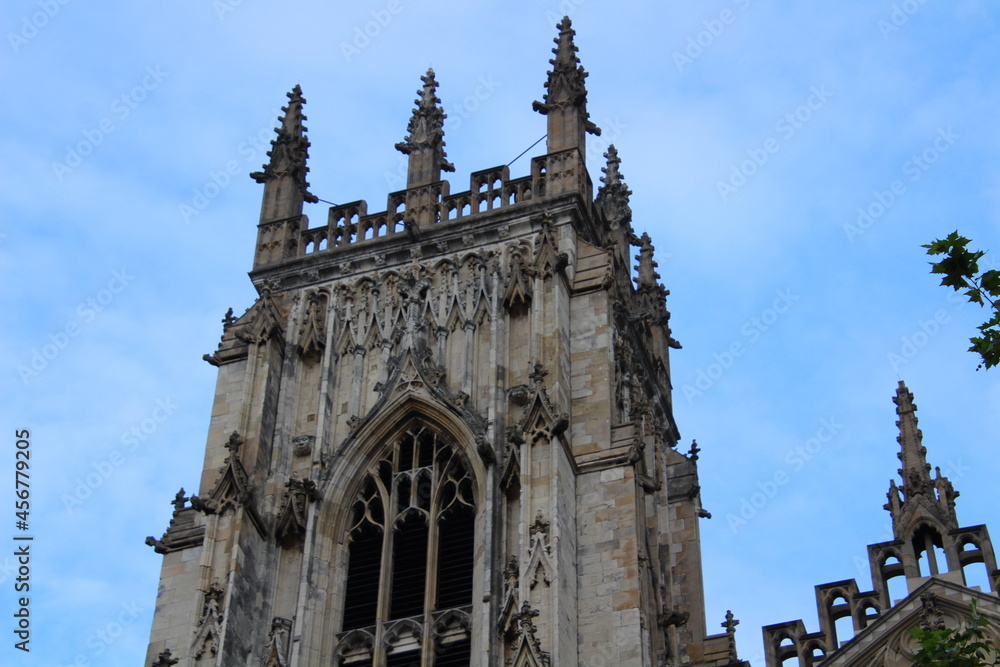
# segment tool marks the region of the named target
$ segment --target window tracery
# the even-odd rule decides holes
[[[351,510],[347,539],[349,551],[342,624],[336,652],[338,664],[365,667],[401,665],[445,666],[471,663],[471,612],[475,539],[475,505],[472,475],[462,455],[450,441],[425,425],[416,422],[390,445],[383,456],[369,468]]]

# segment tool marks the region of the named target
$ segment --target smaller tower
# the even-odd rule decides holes
[[[556,46],[552,51],[556,57],[549,61],[553,67],[544,86],[547,90],[542,102],[535,101],[532,108],[547,117],[547,152],[551,154],[575,148],[579,150],[582,160],[585,153],[585,132],[600,136],[601,131],[589,118],[586,106],[587,100],[585,80],[588,75],[580,63],[574,41],[575,32],[572,28],[570,18],[566,15],[558,25],[559,33],[555,40]]]
[[[901,380],[892,401],[896,404],[901,486],[891,481],[886,508],[892,516],[894,540],[867,546],[873,589],[862,592],[854,578],[815,586],[820,631],[808,633],[801,619],[763,627],[767,667],[775,667],[797,657],[799,667],[809,667],[821,661],[825,667],[854,666],[877,664],[908,665],[912,659],[910,629],[919,625],[926,627],[946,617],[951,625],[966,616],[974,599],[992,623],[1000,619],[1000,608],[996,595],[1000,581],[1000,574],[986,525],[960,527],[955,510],[955,499],[959,494],[938,470],[932,479],[912,394]],[[969,587],[964,568],[975,563],[984,566],[989,579],[988,591]],[[890,579],[905,579],[903,599],[890,591]],[[852,636],[842,636],[847,628],[853,630]]]
[[[930,574],[935,575],[950,571],[954,565],[957,569],[957,552],[948,556],[949,563],[939,563],[934,548],[944,548],[944,536],[959,528],[954,501],[959,495],[946,477],[941,476],[939,467],[935,480],[930,477],[931,466],[926,461],[926,449],[922,443],[922,433],[919,429],[913,395],[901,380],[893,400],[896,405],[898,436],[901,486],[891,480],[886,507],[892,517],[894,538],[905,543],[902,555],[903,568],[907,579],[920,576],[919,558],[926,555]]]
[[[889,502],[885,507],[892,515],[895,537],[902,540],[921,520],[935,523],[941,531],[959,528],[955,510],[955,500],[959,495],[947,478],[941,476],[939,467],[935,480],[930,477],[931,466],[926,461],[926,449],[922,443],[922,435],[916,415],[917,406],[913,402],[913,394],[909,391],[904,382],[900,381],[893,401],[896,405],[896,411],[899,419],[896,423],[900,433],[896,440],[900,446],[899,458],[902,466],[898,471],[903,484],[898,488],[894,481],[890,481]]]
[[[299,233],[308,226],[303,213],[303,202],[315,203],[319,200],[308,191],[309,185],[306,177],[309,170],[307,165],[309,142],[304,124],[306,117],[301,110],[305,102],[300,86],[296,85],[288,95],[289,104],[281,109],[285,114],[279,118],[280,126],[274,129],[278,136],[271,142],[272,148],[267,154],[270,158],[261,171],[252,173],[251,177],[264,186],[254,268],[294,255],[297,250]]]

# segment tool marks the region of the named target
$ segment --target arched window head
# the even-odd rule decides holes
[[[804,657],[804,662],[807,667],[811,667],[814,665],[818,665],[826,656],[825,652],[822,647],[814,643],[807,647]]]
[[[385,447],[381,456],[369,466],[351,509],[347,539],[349,553],[341,631],[336,653],[339,664],[367,667],[470,665],[471,656],[471,618],[475,541],[475,504],[473,480],[466,461],[454,443],[418,421]]]
[[[912,539],[913,548],[918,560],[918,564],[920,571],[920,576],[926,577],[949,571],[946,555],[943,548],[943,541],[939,532],[932,526],[923,523],[914,533]]]

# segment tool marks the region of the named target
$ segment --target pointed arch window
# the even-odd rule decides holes
[[[337,664],[366,667],[470,665],[471,655],[471,616],[475,539],[475,506],[473,480],[466,461],[452,442],[422,423],[416,422],[387,448],[384,455],[369,469],[353,505],[347,538],[349,552],[341,632],[338,636]]]
[[[933,527],[927,524],[923,524],[913,533],[912,542],[913,548],[918,560],[918,566],[922,577],[937,575],[950,570],[946,555],[943,546],[943,541],[940,533]]]

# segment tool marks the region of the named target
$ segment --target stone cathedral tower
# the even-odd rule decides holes
[[[596,197],[586,163],[586,135],[601,132],[588,118],[585,79],[568,17],[560,23],[543,101],[533,104],[547,122],[547,151],[531,160],[530,174],[512,179],[506,165],[471,173],[469,189],[453,194],[441,171],[454,171],[445,154],[444,123],[434,72],[428,70],[399,150],[408,156],[407,189],[389,194],[385,209],[371,214],[365,200],[332,206],[319,224],[302,214],[310,201],[302,90],[292,89],[264,170],[251,175],[264,189],[251,278],[260,296],[243,315],[226,315],[219,348],[204,359],[219,369],[200,490],[189,498],[178,492],[172,522],[160,539],[146,539],[164,559],[146,664],[191,666],[604,665],[738,665],[732,615],[709,637],[703,601],[698,522],[701,517],[696,445],[683,455],[671,405],[669,317],[650,238],[633,234],[629,196],[614,147],[608,148]]]

